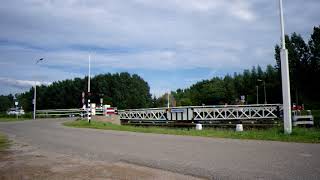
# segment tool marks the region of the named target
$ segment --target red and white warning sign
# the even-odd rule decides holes
[[[105,114],[107,115],[111,114],[115,114],[115,108],[111,107],[107,107],[109,108],[105,108]]]

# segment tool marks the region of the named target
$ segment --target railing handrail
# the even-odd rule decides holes
[[[168,109],[176,109],[193,108],[228,108],[245,107],[263,107],[278,106],[282,106],[282,104],[252,104],[248,105],[214,105],[196,106],[185,106],[171,107]],[[128,109],[118,110],[118,112],[131,111],[136,111],[153,110],[165,110],[169,108],[167,107],[161,107],[157,108],[150,108],[132,109]]]

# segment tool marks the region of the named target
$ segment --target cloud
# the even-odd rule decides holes
[[[12,0],[3,0],[0,7],[0,63],[1,67],[0,76],[15,79],[51,82],[68,78],[81,77],[87,75],[88,53],[92,54],[92,70],[94,74],[110,72],[126,71],[143,73],[148,70],[156,72],[142,77],[146,79],[150,76],[157,77],[150,80],[152,92],[160,92],[164,83],[160,83],[160,79],[163,74],[169,74],[176,75],[176,71],[185,70],[194,75],[194,79],[208,78],[207,75],[196,76],[197,69],[207,69],[206,72],[217,71],[221,75],[232,72],[238,72],[257,64],[263,66],[274,63],[273,50],[275,44],[279,42],[280,29],[279,29],[278,6],[277,1],[259,0],[230,0],[226,1],[216,0],[133,0],[124,1],[112,0],[107,1],[95,0],[32,0],[28,1]],[[306,37],[318,22],[320,1],[312,0],[302,3],[298,0],[293,0],[284,4],[285,10],[286,32],[290,33],[296,31]],[[178,74],[179,79],[167,79],[168,88],[179,84],[182,88],[190,84],[183,79],[187,74]],[[35,65],[35,60],[44,56],[45,61]],[[0,94],[10,85],[6,84],[7,87],[0,87]]]
[[[249,21],[253,21],[255,18],[255,14],[251,9],[250,5],[248,1],[242,0],[231,0],[227,1],[215,0],[164,0],[160,1],[140,0],[134,0],[137,2],[154,8],[155,9],[162,9],[178,11],[183,11],[191,13],[198,13],[219,14],[222,16],[231,16],[242,20]]]
[[[230,13],[234,15],[240,19],[247,21],[252,21],[256,19],[256,15],[254,13],[251,9],[250,4],[249,5],[248,1],[242,0],[236,0],[231,6],[230,11],[229,9]]]
[[[18,80],[9,78],[1,77],[0,78],[0,84],[9,86],[19,88],[29,88],[35,85],[35,84],[40,85],[49,85],[52,83],[50,82],[43,82],[27,80]]]

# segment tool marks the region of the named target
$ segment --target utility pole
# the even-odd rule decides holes
[[[285,134],[291,134],[292,130],[291,111],[291,107],[290,86],[289,72],[288,55],[288,50],[286,49],[285,42],[284,22],[283,13],[283,7],[282,0],[279,0],[280,17],[281,35],[281,39],[282,43],[280,52],[281,64],[281,69],[282,85],[283,105],[283,110],[284,130]]]

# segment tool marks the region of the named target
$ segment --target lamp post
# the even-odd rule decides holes
[[[264,90],[264,104],[267,104],[266,91],[266,85],[264,80],[259,79],[257,81],[259,82],[263,82]]]
[[[168,92],[167,97],[167,107],[169,110],[170,106],[170,92]]]
[[[289,74],[288,55],[288,50],[286,49],[285,42],[284,24],[282,0],[279,0],[280,19],[281,33],[281,48],[280,52],[281,64],[281,69],[282,85],[283,105],[283,110],[284,130],[285,134],[291,134],[292,130],[291,113],[291,107],[290,86]]]
[[[36,95],[37,97],[36,88],[37,84],[35,80],[34,93],[33,106],[34,106],[33,117],[34,121],[36,118]],[[37,60],[35,64],[38,64],[39,62],[44,60],[44,58],[41,58]]]
[[[91,74],[91,57],[89,54],[89,61],[88,76],[88,114],[87,112],[88,117],[87,118],[89,123],[91,123],[91,108],[90,95],[91,97],[90,90],[90,82],[91,76],[90,78]]]
[[[256,87],[256,103],[259,104],[259,97],[258,99],[259,94],[258,85]]]

